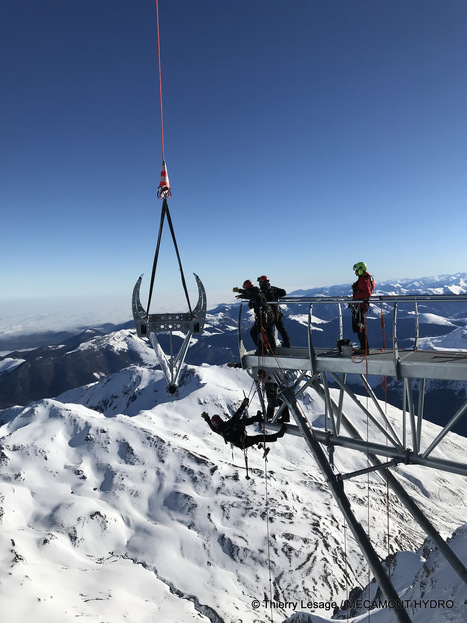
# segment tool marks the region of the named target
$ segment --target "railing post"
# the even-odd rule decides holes
[[[315,367],[315,358],[316,360],[315,352],[312,341],[312,310],[314,304],[310,303],[308,318],[308,346],[311,372],[314,373]]]
[[[401,376],[400,371],[400,360],[397,339],[397,317],[398,305],[396,301],[394,304],[393,327],[393,358],[395,369],[395,375],[397,380],[400,380]]]
[[[418,308],[418,304],[415,300],[414,304],[415,312],[415,335],[414,346],[414,350],[418,350],[419,336],[419,319]]]
[[[338,303],[338,308],[339,328],[339,340],[342,340],[343,338],[343,325],[342,310],[341,303]]]

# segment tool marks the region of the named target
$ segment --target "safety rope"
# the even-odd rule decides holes
[[[266,525],[267,554],[268,562],[269,604],[270,602],[270,619],[273,623],[273,611],[272,607],[273,601],[273,580],[270,542],[271,538],[270,533],[270,510],[268,486],[267,453],[266,434],[267,412],[267,406],[263,412],[263,436],[264,458],[264,475],[265,497]],[[262,343],[263,345],[261,359],[262,359],[261,363],[264,363],[264,345],[271,350],[265,329],[263,327],[261,315],[259,320],[261,332],[263,339]],[[262,389],[265,394],[265,377],[262,380]],[[267,405],[267,395],[265,403],[264,396],[263,397],[263,403]]]
[[[390,551],[390,499],[389,476],[389,469],[387,466],[386,471],[386,527],[387,543],[388,575],[389,579],[391,574],[389,561]],[[386,341],[384,312],[381,306],[380,318],[381,316],[382,342],[382,350],[384,351],[386,347]],[[382,386],[384,391],[386,426],[387,431],[387,396],[388,382],[387,377],[383,377],[382,382]],[[388,444],[388,439],[386,436],[386,447]]]
[[[267,406],[263,412],[263,437],[264,459],[264,472],[265,494],[266,530],[268,569],[269,597],[270,609],[270,619],[272,623],[274,619],[273,612],[273,577],[272,570],[270,525],[270,510],[268,486],[267,453],[266,434],[267,412]],[[266,331],[263,326],[262,315],[260,311],[257,319],[260,329],[261,340],[258,340],[257,351],[258,349],[258,359],[259,369],[263,370],[264,358],[268,351],[274,354],[268,339]],[[263,376],[262,381],[262,388],[264,394],[265,392],[265,379]],[[263,404],[267,404],[267,396],[266,402],[263,394]],[[259,352],[259,348],[261,348],[261,355]]]
[[[367,468],[371,467],[369,447],[369,392],[367,386],[366,391],[366,444],[367,444],[366,448]],[[367,474],[367,535],[370,540],[371,521],[370,514],[370,472],[368,469]],[[367,331],[367,317],[365,313],[364,318],[365,344],[366,376],[368,378],[368,359],[367,354],[368,350]],[[368,564],[368,573],[367,584],[370,588],[371,576],[371,568]],[[368,612],[368,620],[371,620],[371,609]]]
[[[272,564],[271,560],[270,533],[270,507],[269,502],[268,483],[267,460],[266,451],[265,453],[264,460],[265,464],[264,469],[265,494],[266,512],[266,520],[267,528],[266,532],[267,540],[268,571],[269,591],[269,597],[271,608],[270,614],[271,622],[273,621],[273,612],[272,608],[273,598],[273,587]]]
[[[390,548],[390,509],[389,472],[389,468],[386,468],[386,530],[387,552],[389,562]],[[368,355],[367,324],[367,318],[365,313],[364,321],[365,341],[365,355],[362,357],[351,357],[354,363],[360,363],[364,356],[366,364],[366,376],[368,376]],[[370,473],[367,471],[367,518],[368,530],[367,528],[368,537],[370,537]],[[367,467],[370,467],[369,452],[369,438],[368,395],[368,387],[366,394],[367,400],[367,406],[366,410],[367,414],[366,420],[367,450]],[[382,352],[384,352],[386,345],[385,337],[391,338],[386,334],[383,308],[381,308],[380,313],[382,333]],[[387,377],[383,377],[382,382],[385,398],[385,413],[387,418]],[[368,585],[371,580],[371,575],[370,568],[368,568]],[[390,567],[388,562],[388,574],[390,577]],[[369,620],[371,617],[371,612],[369,612]],[[386,437],[386,445],[389,443]]]
[[[347,545],[347,523],[344,517],[343,531],[344,533],[344,555],[345,567],[344,571],[345,575],[346,599],[346,610],[347,620],[349,617],[350,600],[349,587],[349,573],[348,568]]]
[[[371,472],[367,471],[367,535],[370,540],[370,527],[371,529],[370,520],[370,473]],[[368,389],[367,392],[367,398],[366,421],[366,437],[367,447],[366,451],[367,457],[367,467],[371,466],[370,465],[369,454],[369,426],[368,403]],[[370,565],[368,565],[368,573],[367,584],[369,588],[370,586],[372,574]],[[371,610],[368,611],[368,620],[372,619],[371,618]]]

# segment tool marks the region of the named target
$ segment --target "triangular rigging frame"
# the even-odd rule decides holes
[[[167,390],[169,394],[176,394],[178,387],[178,381],[191,339],[194,334],[201,335],[204,327],[207,303],[205,289],[199,277],[195,274],[198,287],[198,303],[193,311],[191,307],[185,279],[166,196],[162,194],[163,200],[159,230],[152,271],[147,309],[146,311],[140,302],[140,289],[142,276],[138,279],[133,290],[132,305],[133,316],[138,336],[148,338],[155,352],[168,383]],[[149,314],[149,310],[152,296],[163,228],[165,217],[167,219],[178,261],[182,283],[189,311],[188,313],[173,313]],[[170,355],[166,355],[157,338],[155,333],[168,333],[170,337]],[[174,332],[186,333],[178,353],[174,354],[173,335]],[[162,168],[166,175],[165,161]]]

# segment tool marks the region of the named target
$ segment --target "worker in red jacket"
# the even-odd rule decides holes
[[[359,262],[353,265],[353,269],[358,279],[352,284],[353,296],[353,300],[363,301],[362,303],[350,305],[352,312],[352,330],[357,334],[360,344],[360,349],[356,352],[359,354],[367,354],[369,350],[367,334],[366,319],[366,314],[369,308],[369,301],[374,289],[374,279],[367,271],[367,266],[365,262]]]

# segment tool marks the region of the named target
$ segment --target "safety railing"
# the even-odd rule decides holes
[[[414,306],[414,321],[415,325],[414,336],[414,350],[418,350],[420,337],[420,323],[419,304],[424,302],[433,304],[448,303],[467,303],[467,295],[444,294],[440,295],[436,294],[427,294],[425,295],[376,295],[369,298],[370,310],[376,305],[380,305],[382,311],[384,306],[393,306],[392,339],[394,351],[398,351],[398,346],[397,323],[398,318],[399,304],[408,304],[412,303]],[[314,351],[312,338],[313,324],[312,310],[314,305],[329,305],[336,304],[338,312],[339,332],[339,339],[343,339],[343,322],[342,307],[345,306],[362,304],[364,301],[353,300],[351,297],[285,297],[280,300],[280,304],[294,304],[309,305],[308,318],[308,327],[310,350]]]

